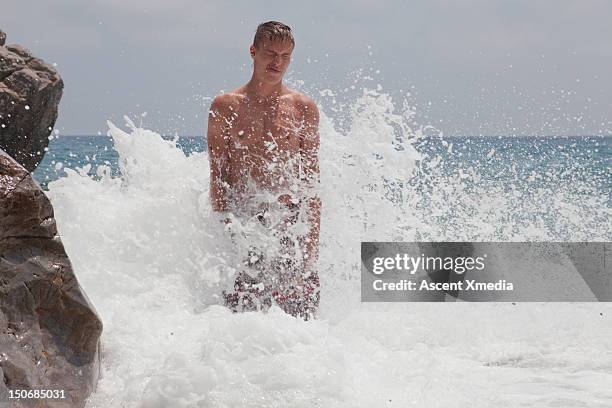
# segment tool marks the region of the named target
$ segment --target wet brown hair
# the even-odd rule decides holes
[[[253,43],[257,48],[265,38],[272,41],[290,41],[295,48],[295,42],[290,27],[282,23],[275,21],[270,21],[263,23],[259,24],[256,31]]]

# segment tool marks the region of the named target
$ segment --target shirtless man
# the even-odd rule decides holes
[[[264,254],[257,254],[256,259],[263,258],[265,262],[244,262],[258,271],[258,275],[239,273],[234,286],[234,292],[224,293],[226,305],[236,311],[265,309],[273,302],[292,315],[308,319],[314,316],[319,302],[317,266],[321,202],[315,192],[319,181],[319,134],[318,130],[319,114],[317,107],[310,98],[283,85],[282,80],[290,62],[295,43],[290,28],[282,23],[271,21],[258,26],[250,52],[253,62],[253,74],[248,83],[230,92],[217,96],[211,105],[208,124],[208,148],[210,163],[210,197],[213,210],[220,213],[225,223],[229,223],[234,215],[241,212],[253,195],[253,191],[270,193],[278,205],[291,211],[294,216],[287,218],[286,225],[295,221],[301,213],[307,226],[307,233],[292,242],[298,246],[297,256],[301,258],[282,263],[280,267]],[[261,213],[254,214],[264,223],[267,215],[265,207]],[[265,276],[274,273],[283,275],[265,283]]]

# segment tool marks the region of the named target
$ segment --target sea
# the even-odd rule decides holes
[[[416,141],[416,147],[424,156],[422,165],[426,166],[429,158],[436,158],[444,168],[444,175],[469,175],[477,170],[482,179],[503,184],[509,189],[520,187],[525,193],[534,188],[553,188],[555,183],[580,184],[585,188],[590,188],[612,197],[612,136],[528,136],[426,136]],[[88,166],[86,174],[93,179],[99,179],[96,173],[97,166],[109,166],[113,177],[120,177],[119,156],[115,149],[112,136],[102,135],[53,135],[43,160],[32,175],[44,190],[48,190],[48,184],[66,175],[66,169],[78,170]],[[205,136],[161,136],[166,140],[171,140],[186,155],[205,152],[207,148]]]
[[[521,407],[525,406],[612,407],[612,305],[605,303],[466,303],[362,303],[360,295],[360,241],[612,241],[612,138],[608,136],[448,136],[414,122],[414,114],[383,92],[369,90],[344,107],[342,119],[322,105],[320,154],[322,215],[319,272],[321,280],[321,306],[317,319],[305,321],[289,316],[275,306],[266,313],[232,313],[221,304],[220,292],[230,284],[243,259],[225,228],[212,212],[208,198],[209,166],[204,137],[166,136],[126,118],[125,123],[108,123],[108,135],[53,135],[44,159],[34,173],[54,207],[59,233],[80,283],[105,324],[101,342],[101,379],[87,407]]]

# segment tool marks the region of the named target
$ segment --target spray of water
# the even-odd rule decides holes
[[[307,322],[291,317],[275,306],[267,313],[233,314],[221,305],[221,290],[229,283],[242,256],[212,212],[208,199],[208,161],[206,153],[185,154],[171,141],[128,122],[128,132],[108,124],[120,159],[120,177],[113,177],[108,167],[98,166],[96,180],[87,176],[88,169],[66,170],[68,176],[48,184],[62,238],[81,283],[106,325],[102,339],[102,378],[89,407],[292,407],[466,406],[475,407],[537,405],[591,406],[612,404],[609,388],[611,363],[609,306],[602,304],[361,304],[359,282],[359,245],[361,241],[459,240],[584,240],[611,239],[610,211],[597,190],[580,196],[563,187],[535,190],[532,195],[480,180],[477,168],[458,174],[444,174],[440,157],[427,157],[418,148],[425,129],[413,127],[413,111],[396,109],[391,98],[379,90],[367,90],[343,111],[343,120],[321,115],[321,197],[323,202],[320,265],[322,292],[320,318]]]

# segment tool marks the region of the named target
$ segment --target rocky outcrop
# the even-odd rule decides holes
[[[79,407],[84,405],[85,399],[95,387],[99,373],[99,339],[102,329],[101,322],[79,285],[57,232],[53,209],[48,199],[26,170],[0,149],[0,407],[9,403],[9,390],[64,390],[65,399],[39,399],[12,401],[10,407]]]
[[[63,82],[56,70],[50,65],[37,58],[33,57],[29,51],[18,45],[12,45],[4,46],[5,38],[4,33],[0,32],[0,148],[10,155],[29,171],[33,171],[42,159],[49,142],[48,138],[52,130],[58,115],[58,107],[63,91]]]

